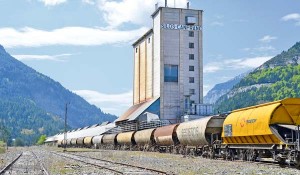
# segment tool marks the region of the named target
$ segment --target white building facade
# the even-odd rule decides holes
[[[142,105],[144,110],[140,110],[140,114],[146,112],[150,112],[158,115],[161,120],[168,120],[172,123],[180,122],[180,117],[185,114],[192,104],[203,104],[203,57],[202,34],[202,10],[163,7],[159,7],[152,15],[153,21],[153,27],[133,44],[134,52],[134,69],[133,100],[133,105],[120,119],[136,118],[139,113],[132,111],[138,111]],[[135,113],[134,117],[129,115]]]

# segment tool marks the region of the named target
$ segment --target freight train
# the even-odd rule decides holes
[[[211,158],[223,158],[227,160],[238,160],[256,161],[270,159],[281,164],[289,163],[294,165],[299,168],[300,164],[300,98],[290,98],[282,100],[235,110],[225,115],[219,115],[211,116],[190,121],[161,127],[142,130],[137,131],[123,132],[116,134],[105,134],[88,137],[80,137],[69,139],[65,142],[67,146],[109,149],[124,149],[150,151],[170,152],[181,154],[191,154]],[[65,145],[64,140],[60,140],[56,142],[59,147]]]

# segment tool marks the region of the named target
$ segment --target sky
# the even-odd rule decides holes
[[[81,96],[90,103],[96,105],[105,112],[120,115],[132,105],[133,65],[133,52],[132,43],[151,28],[152,20],[150,16],[154,10],[154,5],[158,2],[160,7],[164,5],[164,0],[33,0],[0,0],[0,44],[4,46],[7,52],[27,65],[57,81],[68,89]],[[189,0],[191,8],[204,10],[203,23],[204,95],[216,84],[224,82],[240,74],[257,67],[269,59],[294,45],[300,38],[300,1],[292,0],[253,0],[249,1],[237,0]],[[168,7],[185,7],[187,0],[168,0]]]

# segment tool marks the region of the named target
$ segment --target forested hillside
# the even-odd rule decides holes
[[[63,121],[65,110],[65,104],[70,102],[68,110],[68,125],[72,128],[77,128],[107,121],[113,121],[116,117],[116,116],[102,112],[99,108],[86,102],[84,99],[68,90],[59,83],[25,65],[8,54],[0,44],[0,122],[1,120],[0,126],[8,131],[11,139],[25,136],[25,143],[33,143],[39,134],[44,134],[51,135],[63,130]],[[0,132],[1,136],[5,135],[6,132]]]
[[[300,41],[287,51],[285,51],[268,61],[261,66],[256,69],[247,76],[240,81],[231,91],[221,97],[217,102],[215,108],[216,111],[223,112],[229,111],[240,108],[263,103],[282,99],[290,97],[300,97]]]

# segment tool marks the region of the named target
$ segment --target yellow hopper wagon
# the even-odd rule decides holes
[[[221,147],[223,150],[223,156],[227,159],[234,159],[238,158],[243,160],[254,161],[256,160],[271,159],[280,163],[286,163],[286,162],[295,164],[296,166],[300,166],[300,133],[299,129],[300,121],[300,98],[290,98],[282,100],[245,108],[233,111],[227,116],[223,124],[222,138],[223,142]]]

